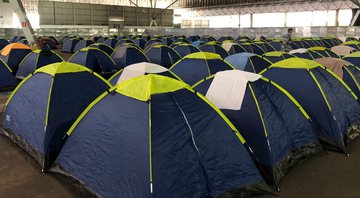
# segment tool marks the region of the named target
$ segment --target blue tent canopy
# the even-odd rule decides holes
[[[169,47],[164,45],[156,45],[151,47],[145,52],[145,53],[151,62],[158,64],[167,68],[169,68],[174,64],[181,59],[180,55],[175,51]]]
[[[137,47],[130,45],[122,45],[124,46],[119,46],[119,47],[115,49],[114,53],[112,54],[112,58],[117,65],[118,67],[123,68],[127,66],[135,63],[146,62],[150,62],[150,61],[146,55],[142,52],[142,50]]]

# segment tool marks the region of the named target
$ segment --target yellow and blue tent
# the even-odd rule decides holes
[[[353,130],[347,131],[351,126],[360,124],[360,105],[357,100],[358,98],[345,82],[328,69],[316,62],[305,59],[297,58],[291,58],[273,64],[262,72],[260,74],[283,87],[286,90],[294,97],[310,116],[311,120],[315,123],[318,128],[318,136],[327,148],[335,149],[347,153],[347,148],[348,142],[357,132]]]
[[[48,65],[37,70],[22,81],[10,96],[4,108],[2,119],[2,126],[8,136],[32,156],[42,167],[43,171],[46,171],[59,153],[65,140],[63,138],[67,131],[85,108],[96,98],[105,91],[109,89],[110,85],[97,74],[85,67],[76,64],[65,62],[61,62]]]
[[[228,71],[221,71],[205,79],[193,86],[194,90],[200,92],[224,113],[239,131],[253,151],[259,165],[259,169],[267,182],[272,186],[278,188],[281,178],[295,165],[304,159],[311,157],[321,149],[317,136],[316,128],[313,124],[308,115],[298,102],[284,89],[274,82],[258,74],[237,70],[232,70]]]
[[[173,197],[185,198],[236,196],[243,193],[259,192],[260,188],[253,188],[261,184],[263,180],[252,159],[248,148],[242,136],[223,114],[200,94],[195,92],[186,84],[177,80],[163,76],[150,74],[125,81],[105,92],[95,100],[79,117],[67,133],[67,141],[58,157],[52,170],[66,175],[79,183],[80,188],[88,191],[92,194],[101,197],[117,197],[121,198],[136,197]]]

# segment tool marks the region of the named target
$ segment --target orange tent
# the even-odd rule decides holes
[[[24,44],[20,43],[12,43],[8,45],[2,49],[1,54],[2,56],[6,56],[12,51],[10,50],[17,49],[31,49],[30,47]]]

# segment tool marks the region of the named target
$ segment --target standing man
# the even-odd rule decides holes
[[[293,50],[290,44],[292,39],[292,34],[294,33],[294,29],[293,28],[289,28],[287,34],[286,33],[283,37],[284,41],[283,39],[283,51],[289,52],[289,51]]]

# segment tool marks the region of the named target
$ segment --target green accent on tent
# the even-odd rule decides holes
[[[348,41],[341,44],[343,45],[347,45],[356,44],[356,45],[360,44],[360,42],[358,41],[351,40],[353,41]]]
[[[5,106],[3,112],[5,112],[5,109],[8,104],[11,100],[12,98],[19,89],[19,88],[33,75],[31,74],[29,75],[21,81],[10,95],[6,103],[5,102]]]
[[[206,45],[217,45],[217,41],[210,41],[206,43],[204,44]]]
[[[268,135],[264,119],[263,118],[263,117],[258,101],[251,85],[249,84],[248,84],[252,95],[254,100],[259,114],[262,124],[264,131],[265,137],[268,137]]]
[[[343,58],[353,57],[354,58],[360,58],[360,52],[355,52],[344,56]]]
[[[177,91],[177,90],[185,88],[190,89],[190,86],[180,81],[168,77],[151,74],[146,75],[133,78],[118,84],[116,87],[116,92],[120,93],[127,96],[143,101],[148,101],[153,94],[158,94]]]
[[[89,110],[103,98],[109,93],[107,91],[103,93],[91,103],[87,106],[87,107],[79,116],[73,124],[69,129],[67,133],[68,136],[70,136],[73,131],[78,124],[88,112]],[[115,91],[116,87],[114,87],[109,90],[109,92]]]
[[[240,133],[228,118],[222,113],[220,109],[219,109],[204,96],[201,93],[197,92],[195,93],[202,99],[216,111],[230,127],[235,133],[238,138],[241,142],[243,145],[246,141],[245,140]]]
[[[233,43],[235,41],[231,40],[224,40],[223,43]]]
[[[267,56],[278,57],[288,53],[281,51],[270,51],[272,52],[268,52],[263,55],[265,56]]]
[[[308,50],[321,51],[323,51],[327,49],[325,47],[317,46],[315,47],[308,48]]]
[[[91,73],[92,71],[86,67],[76,64],[63,61],[64,62],[51,64],[50,65],[43,67],[35,71],[35,75],[37,73],[46,73],[52,76],[55,76],[56,74],[65,73],[71,73],[82,72],[86,71]]]
[[[317,62],[305,59],[299,58],[290,58],[282,61],[277,62],[271,65],[269,68],[277,67],[279,68],[298,69],[307,69],[307,70],[321,66],[321,64],[317,63]],[[262,74],[266,69],[262,71],[258,74]]]
[[[286,95],[298,108],[304,116],[306,119],[310,120],[310,117],[303,108],[297,100],[285,89],[278,84],[273,81],[269,80],[268,78],[262,77],[261,79],[267,82],[268,82],[276,87]]]
[[[193,53],[188,55],[183,58],[184,59],[188,58],[189,59],[222,59],[220,55],[218,54],[207,52],[195,52],[197,53]],[[174,65],[176,65],[175,63]]]

